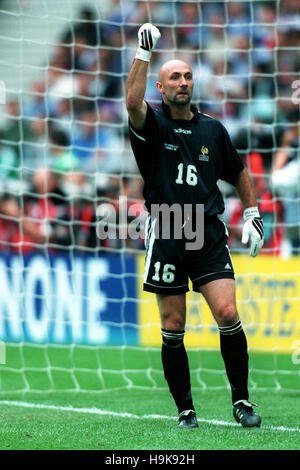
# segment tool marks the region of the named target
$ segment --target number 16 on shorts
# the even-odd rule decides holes
[[[163,282],[170,283],[174,282],[175,276],[175,266],[172,264],[164,264],[162,267],[160,261],[157,261],[154,265],[155,273],[152,277],[152,280],[155,281],[159,282],[162,280]]]

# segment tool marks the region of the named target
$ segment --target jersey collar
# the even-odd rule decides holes
[[[199,112],[196,106],[192,104],[191,105],[191,111],[192,111],[194,115],[192,119],[191,120],[179,119],[174,120],[171,116],[170,109],[170,108],[167,104],[162,101],[161,105],[164,113],[167,117],[173,121],[182,121],[187,123],[197,121],[199,118]]]

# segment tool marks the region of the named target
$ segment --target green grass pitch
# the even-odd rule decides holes
[[[218,450],[300,450],[300,373],[299,366],[292,363],[290,355],[261,354],[255,353],[250,354],[250,399],[259,404],[257,410],[262,416],[262,427],[258,429],[244,429],[236,424],[232,416],[230,393],[219,352],[189,350],[193,395],[200,428],[192,430],[181,430],[177,428],[176,410],[163,378],[159,350],[146,350],[138,348],[96,348],[64,346],[33,346],[9,345],[6,349],[6,364],[0,366],[0,450]]]

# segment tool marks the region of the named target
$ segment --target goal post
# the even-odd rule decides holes
[[[160,358],[160,322],[155,296],[142,290],[144,271],[144,249],[142,180],[130,149],[124,91],[127,75],[137,47],[137,31],[141,23],[152,22],[161,30],[162,36],[150,63],[146,99],[155,105],[160,101],[155,85],[158,69],[165,60],[179,57],[191,63],[194,73],[194,100],[200,111],[222,120],[253,178],[265,227],[266,241],[261,254],[253,260],[241,243],[242,209],[232,186],[219,182],[226,206],[223,217],[229,231],[229,243],[235,268],[238,310],[247,335],[250,354],[250,388],[261,390],[299,390],[300,287],[299,182],[299,68],[298,47],[300,18],[297,3],[291,0],[214,1],[134,0],[60,2],[51,0],[19,2],[2,1],[0,7],[0,397],[12,393],[66,391],[89,393],[136,387],[166,389]],[[218,329],[203,298],[191,290],[187,295],[187,318],[185,342],[189,355],[193,388],[201,390],[229,388],[219,350]],[[98,225],[102,216],[106,224]]]

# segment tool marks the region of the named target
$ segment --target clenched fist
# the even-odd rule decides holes
[[[157,43],[161,36],[160,32],[157,27],[156,27],[150,23],[145,23],[139,28],[138,35],[138,49],[134,58],[149,62],[153,51]]]

